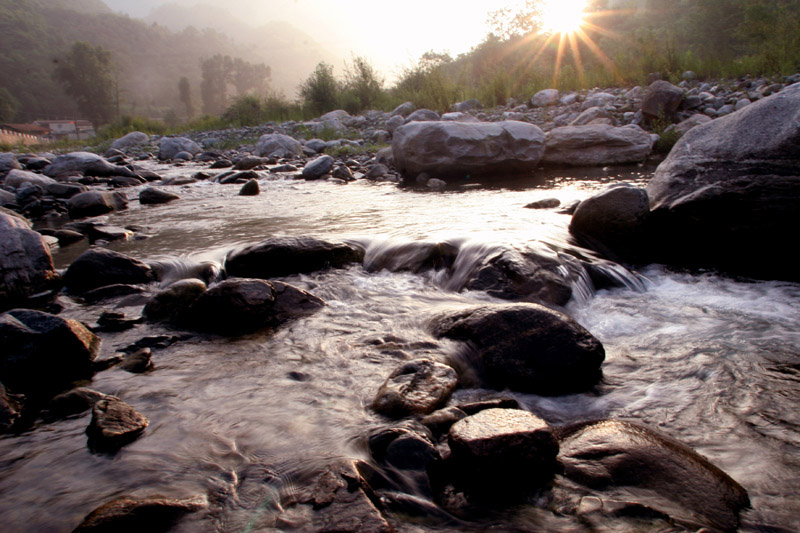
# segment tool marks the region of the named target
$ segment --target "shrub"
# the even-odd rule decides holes
[[[322,114],[333,110],[337,108],[340,85],[333,75],[333,67],[324,62],[320,62],[317,66],[314,71],[301,85],[299,89],[299,93],[304,102],[304,106],[316,114]]]

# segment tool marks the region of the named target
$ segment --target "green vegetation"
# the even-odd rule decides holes
[[[372,154],[383,148],[391,146],[387,144],[367,144],[362,146],[344,145],[330,149],[326,149],[325,153],[334,157],[341,157],[355,155]]]
[[[68,54],[60,60],[54,72],[54,76],[64,87],[66,93],[74,99],[81,114],[93,122],[96,126],[109,122],[114,113],[115,105],[115,81],[111,54],[100,46],[95,47],[86,42],[78,41],[73,44]]]

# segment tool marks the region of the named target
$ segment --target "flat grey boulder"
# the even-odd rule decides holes
[[[159,144],[159,159],[164,160],[172,159],[182,152],[187,152],[193,156],[201,151],[201,147],[196,143],[190,139],[183,137],[163,137]]]
[[[373,407],[376,412],[392,417],[400,417],[416,414],[428,414],[440,407],[447,401],[457,385],[458,378],[454,368],[426,359],[421,359],[405,363],[391,374],[380,388],[373,403]]]
[[[261,157],[269,157],[286,158],[301,155],[303,151],[302,145],[295,139],[289,136],[280,134],[265,134],[260,137],[256,147],[256,154]]]
[[[34,173],[26,170],[12,169],[8,173],[2,183],[5,186],[14,189],[19,189],[22,185],[29,184],[38,185],[45,189],[49,186],[57,183],[55,180],[49,177]]]
[[[774,95],[755,102],[740,111],[693,128],[684,135],[657,169],[647,187],[654,226],[654,240],[660,243],[657,260],[694,266],[716,267],[742,274],[768,279],[800,279],[800,271],[789,261],[764,259],[765,253],[786,248],[785,233],[800,226],[800,161],[800,84],[795,84]]]
[[[325,241],[311,237],[273,237],[255,244],[232,250],[226,257],[225,268],[229,275],[241,277],[268,279],[296,274],[307,273],[330,268],[339,268],[363,261],[364,251],[346,243]]]
[[[557,105],[559,103],[560,93],[557,89],[543,89],[535,94],[531,99],[530,102],[533,107],[544,107]]]
[[[583,391],[593,386],[601,376],[600,368],[605,356],[603,346],[595,337],[567,315],[540,305],[523,303],[479,306],[435,317],[432,323],[434,336],[466,341],[461,355],[467,364],[472,366],[488,384],[501,390],[506,388],[548,395],[557,395]]]
[[[50,250],[40,234],[30,229],[30,224],[20,217],[9,215],[0,211],[0,311],[18,305],[23,305],[27,298],[49,289],[57,278]]]
[[[591,124],[582,126],[570,126],[555,128],[547,134],[545,153],[542,161],[543,165],[563,166],[596,166],[631,163],[637,163],[645,160],[651,152],[653,143],[649,133],[637,126],[616,127],[603,124]]]
[[[127,168],[113,165],[99,155],[88,152],[71,152],[71,153],[60,155],[54,158],[51,164],[44,168],[44,174],[51,177],[56,177],[64,175],[79,173],[88,176],[97,176],[101,177],[112,176],[126,176],[133,177],[137,175]]]
[[[126,255],[111,250],[100,248],[92,248],[80,255],[67,269],[64,275],[64,283],[69,292],[79,294],[96,288],[118,284],[133,284],[148,283],[154,281],[155,277],[150,266]]]
[[[70,198],[67,205],[69,212],[71,218],[77,218],[90,217],[102,215],[113,211],[127,208],[128,202],[126,194],[118,191],[112,191],[91,190],[74,195]]]
[[[605,420],[578,425],[562,430],[558,459],[564,467],[564,475],[571,480],[596,490],[605,499],[637,503],[665,514],[677,522],[696,530],[705,527],[721,531],[733,531],[738,529],[740,511],[750,505],[746,490],[721,470],[686,445],[658,432],[634,423],[616,420]]]
[[[149,420],[124,401],[114,396],[108,396],[95,403],[92,409],[92,419],[86,431],[89,438],[89,445],[91,449],[101,452],[113,452],[135,440],[142,434],[149,424]]]
[[[119,150],[120,149],[129,148],[143,144],[148,143],[150,138],[148,134],[137,131],[129,133],[113,142],[110,148]]]
[[[511,121],[488,123],[442,122],[411,122],[395,130],[392,144],[395,166],[405,175],[412,179],[424,172],[435,178],[446,179],[461,179],[471,176],[513,174],[531,172],[536,169],[543,155],[545,138],[544,132],[536,126],[528,123]]]

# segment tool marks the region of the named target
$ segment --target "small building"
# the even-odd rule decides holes
[[[2,124],[0,127],[0,142],[8,144],[20,144],[24,145],[41,144],[49,141],[50,129],[46,127],[35,124]]]
[[[35,125],[49,129],[48,137],[52,140],[70,139],[71,140],[81,140],[90,138],[96,135],[94,128],[91,122],[86,120],[42,120],[33,122]]]

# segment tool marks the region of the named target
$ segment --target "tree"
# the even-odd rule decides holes
[[[256,64],[252,64],[236,57],[233,64],[231,81],[235,88],[238,96],[242,96],[249,91],[254,90],[259,93],[265,93],[268,82],[271,77],[271,69],[263,63]]]
[[[194,107],[192,99],[191,88],[190,83],[187,77],[181,77],[178,84],[179,92],[179,98],[185,107],[186,112],[186,116],[190,119],[194,116]]]
[[[364,57],[354,57],[352,67],[346,67],[345,72],[345,80],[344,84],[345,90],[352,94],[357,105],[353,111],[357,112],[375,107],[381,97],[384,80],[379,78],[377,73]]]
[[[59,61],[54,73],[56,80],[63,84],[66,93],[76,101],[79,111],[96,125],[104,124],[110,121],[114,113],[115,80],[111,53],[100,46],[94,47],[87,42],[77,41],[72,46],[68,55]]]
[[[218,115],[225,109],[227,102],[227,84],[233,70],[234,62],[230,56],[224,56],[217,54],[210,58],[201,60],[202,81],[201,82],[201,96],[203,103],[203,111],[208,114]]]
[[[310,76],[300,85],[299,92],[305,104],[314,112],[319,114],[334,110],[337,106],[337,100],[340,88],[338,83],[333,74],[333,67],[324,62],[320,62]]]
[[[13,120],[19,110],[19,101],[4,87],[0,89],[0,122],[9,122]]]

